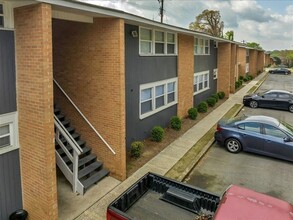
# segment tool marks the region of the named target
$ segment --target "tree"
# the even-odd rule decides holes
[[[274,61],[276,65],[280,65],[282,63],[280,58],[278,57],[273,57]]]
[[[231,30],[226,32],[224,37],[229,40],[233,41],[234,39],[234,32],[235,31]]]
[[[264,49],[260,46],[261,45],[255,42],[248,42],[245,44],[249,47],[262,50]]]
[[[221,16],[219,11],[210,10],[206,9],[200,15],[196,16],[196,18],[195,22],[191,22],[189,26],[189,29],[203,32],[207,33],[213,36],[222,37],[223,37],[223,33],[224,23],[225,22],[221,21]]]

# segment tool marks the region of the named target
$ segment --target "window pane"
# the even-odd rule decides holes
[[[254,123],[250,122],[252,123],[245,123],[245,130],[257,133],[260,133],[260,124],[258,123]]]
[[[4,20],[3,16],[0,16],[0,27],[4,27]]]
[[[155,31],[155,41],[164,42],[164,32]]]
[[[194,79],[194,84],[197,84],[198,82],[198,76],[195,76]]]
[[[162,86],[157,86],[156,89],[156,97],[164,94],[164,85],[160,85]]]
[[[198,38],[195,38],[195,45],[198,45]]]
[[[167,44],[167,54],[175,54],[175,45],[173,44]]]
[[[155,53],[158,54],[164,54],[164,43],[155,43]]]
[[[156,108],[158,108],[164,105],[164,96],[163,96],[156,98]]]
[[[11,145],[10,142],[10,136],[5,136],[7,137],[0,138],[0,148],[7,147],[5,146],[10,146]]]
[[[152,40],[152,37],[151,32],[152,34],[151,30],[147,29],[145,29],[141,28],[140,31],[140,39],[145,40]]]
[[[141,104],[141,114],[142,114],[152,111],[152,101],[151,100],[146,102],[145,102]]]
[[[283,138],[287,136],[283,133],[283,132],[276,128],[272,126],[268,125],[264,125],[266,134],[267,135],[279,138]]]
[[[9,125],[5,125],[5,126],[0,127],[0,136],[9,134]]]
[[[203,75],[199,75],[199,82],[203,82]]]
[[[167,33],[167,42],[170,43],[175,43],[175,34]]]
[[[201,81],[199,84],[199,90],[203,89],[203,83]]]
[[[175,93],[171,93],[169,94],[168,95],[168,103],[175,101]]]
[[[141,53],[147,54],[151,53],[151,42],[146,42],[142,41],[141,44]]]
[[[197,92],[197,85],[194,85],[194,92]]]
[[[209,48],[207,47],[205,47],[205,54],[209,54]]]
[[[3,14],[3,6],[0,2],[0,14]]]
[[[207,88],[208,86],[208,82],[206,80],[204,83],[204,88]]]
[[[173,83],[168,83],[168,93],[174,91],[175,91],[175,82],[171,82]]]
[[[151,99],[152,95],[152,90],[150,87],[149,89],[145,89],[141,91],[141,102],[145,101],[146,100]]]

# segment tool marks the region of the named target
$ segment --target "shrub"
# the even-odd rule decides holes
[[[249,80],[251,80],[255,78],[251,75],[248,75]]]
[[[131,146],[131,152],[130,150],[131,157],[138,158],[140,157],[142,149],[144,145],[143,142],[139,141],[136,141],[132,143]]]
[[[215,98],[216,102],[218,102],[219,98],[217,94],[212,94],[211,97]]]
[[[205,113],[203,112],[207,112],[208,106],[207,102],[203,101],[201,102],[200,102],[197,108],[198,110],[198,112]]]
[[[246,82],[250,80],[246,77],[242,79],[244,80],[242,81]]]
[[[245,78],[243,76],[239,76],[239,80],[243,80]]]
[[[177,116],[173,116],[171,119],[171,128],[178,131],[179,130],[181,129],[182,125],[182,120]]]
[[[188,111],[189,118],[193,120],[195,120],[197,118],[197,114],[198,114],[197,108],[190,108]]]
[[[206,101],[208,105],[208,106],[213,107],[214,107],[216,103],[216,99],[212,97],[209,97]]]
[[[156,126],[152,129],[151,134],[151,136],[153,141],[158,142],[162,141],[162,140],[164,136],[164,129],[160,126]]]
[[[239,80],[240,86],[243,84],[243,80]]]
[[[235,83],[235,89],[239,88],[240,87],[240,83],[241,82],[237,81]]]
[[[217,93],[219,97],[219,99],[223,99],[225,97],[225,93],[222,91],[221,91]]]

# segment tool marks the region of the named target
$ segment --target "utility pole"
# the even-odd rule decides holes
[[[161,23],[163,23],[164,8],[164,0],[158,0],[159,3],[161,3],[160,9],[160,13],[159,11],[161,18]]]

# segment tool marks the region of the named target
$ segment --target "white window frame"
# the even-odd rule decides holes
[[[213,69],[213,79],[217,79],[218,77],[218,69],[216,68],[217,69]]]
[[[198,94],[210,89],[210,83],[209,70],[206,71],[198,72],[194,74],[194,81],[193,85],[195,86],[196,85],[197,87],[197,91],[194,91],[194,95],[197,94]],[[196,77],[197,77],[198,80],[199,79],[199,77],[202,76],[203,82],[202,80],[203,86],[203,88],[199,90],[199,82],[200,84],[199,80],[198,81],[197,79],[197,85],[196,83],[196,79],[195,81]],[[205,88],[204,84],[205,80],[204,81],[205,74],[207,77],[207,85]]]
[[[210,39],[204,38],[194,37],[194,55],[210,55]],[[206,48],[208,48],[208,52],[206,54]]]
[[[175,78],[171,78],[171,79],[154,82],[140,85],[139,100],[139,118],[142,119],[143,119],[159,112],[176,104],[177,104],[178,96],[178,81],[177,77]],[[141,112],[141,103],[142,105],[141,98],[141,91],[147,89],[151,89],[152,95],[151,94],[152,106],[152,110],[143,114]],[[157,108],[156,107],[156,92],[155,90],[157,86],[162,86],[160,85],[164,85],[164,105]],[[168,94],[168,84],[171,83],[175,83],[174,97],[174,101],[168,103]]]
[[[9,113],[1,115],[0,116],[0,126],[10,125],[9,126],[9,135],[7,136],[10,136],[10,145],[2,148],[0,148],[0,155],[11,151],[19,148],[18,137],[18,116],[17,112],[11,112],[13,113]]]
[[[1,2],[0,0],[0,5],[2,5],[3,11],[2,15],[0,12],[0,17],[4,18],[3,19],[3,26],[0,26],[0,28],[5,28],[5,21],[6,23],[5,14],[5,7],[6,9],[4,2]]]
[[[139,27],[139,31],[141,34],[141,29],[146,29],[151,30],[152,40],[150,41],[151,43],[151,52],[149,53],[142,53],[141,48],[141,41],[145,41],[143,40],[141,40],[141,36],[139,33],[139,55],[142,56],[172,56],[176,55],[177,57],[177,35],[176,33],[164,31],[160,29],[153,29],[145,27]],[[164,43],[164,53],[160,53],[156,54],[155,47],[156,41],[155,37],[155,33],[156,31],[159,32],[163,32],[164,34],[164,42],[157,42],[160,43]],[[167,38],[168,34],[173,34],[174,36],[174,43],[167,42]],[[174,44],[174,53],[168,53],[168,44]]]

